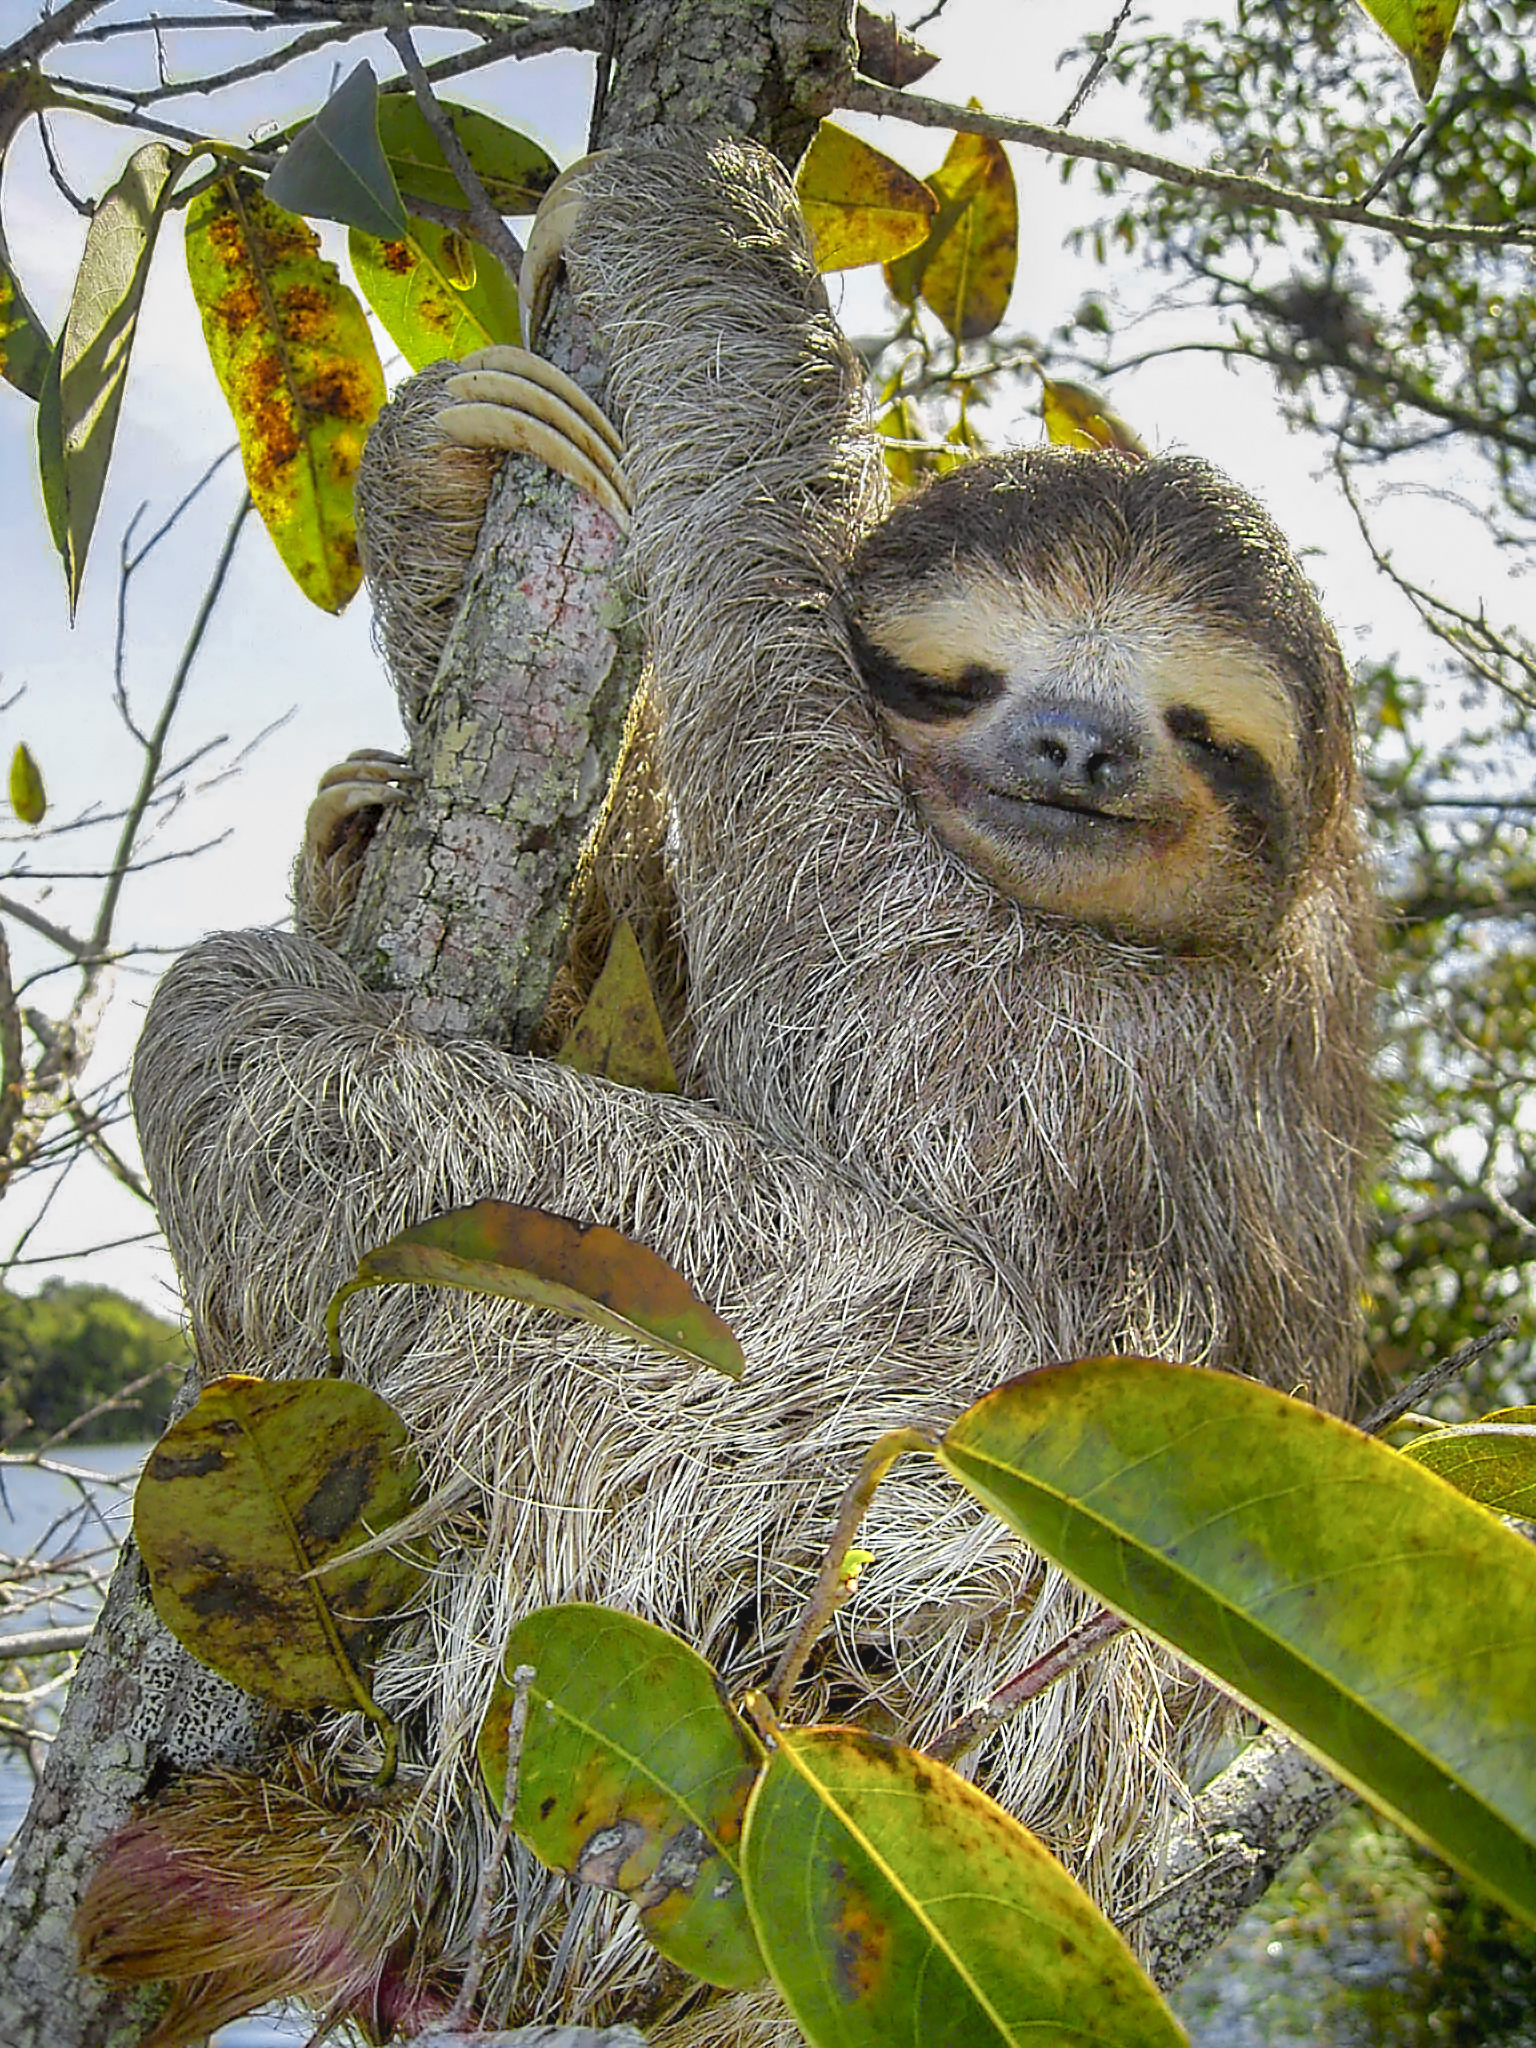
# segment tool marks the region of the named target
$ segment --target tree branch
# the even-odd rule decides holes
[[[1489,249],[1536,248],[1536,229],[1465,226],[1376,211],[1362,203],[1327,200],[1257,179],[1184,163],[1124,144],[1072,135],[1062,129],[1020,119],[995,117],[971,108],[892,90],[860,77],[841,94],[840,105],[850,110],[1021,143],[1049,154],[1093,161],[1135,171],[1166,184],[1205,193],[1230,203],[1281,212],[1312,220],[1358,225],[1399,240]]]

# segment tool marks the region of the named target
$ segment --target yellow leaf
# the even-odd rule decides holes
[[[34,827],[42,822],[47,808],[46,791],[39,767],[26,744],[21,742],[15,750],[10,768],[9,791],[13,812],[22,823]]]
[[[1135,431],[1090,388],[1066,381],[1049,379],[1042,374],[1042,412],[1050,440],[1055,444],[1090,450],[1116,450],[1145,458],[1148,451]]]
[[[557,1055],[558,1062],[579,1072],[599,1075],[621,1085],[657,1092],[677,1093],[677,1080],[655,999],[632,927],[626,918],[616,926],[602,970],[584,1008]]]
[[[827,272],[893,260],[924,241],[938,208],[932,190],[898,163],[849,132],[823,121],[798,169],[796,189],[818,269]]]
[[[986,136],[957,135],[942,165],[927,180],[940,201],[938,214],[924,244],[887,268],[887,284],[900,302],[911,306],[920,295],[956,341],[979,340],[997,328],[1006,312],[1016,272],[1018,247],[1018,199],[1011,166],[1002,144]]]

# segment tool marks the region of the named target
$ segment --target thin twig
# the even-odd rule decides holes
[[[489,1955],[488,1941],[501,1867],[512,1837],[530,1687],[536,1668],[526,1664],[517,1666],[511,1675],[513,1697],[510,1710],[503,1799],[496,1832],[480,1877],[471,1925],[469,1958],[454,2003],[442,2026],[449,2032],[469,2025],[474,2015],[474,2002]]]
[[[388,30],[388,40],[398,55],[418,105],[465,196],[481,242],[499,259],[510,281],[516,286],[521,270],[523,248],[494,207],[459,138],[451,118],[438,101],[413,44],[409,31],[401,27]]]
[[[1356,1426],[1366,1434],[1379,1435],[1427,1396],[1454,1379],[1491,1348],[1512,1338],[1518,1332],[1517,1320],[1511,1317],[1502,1321],[1485,1334],[1464,1344],[1444,1359],[1433,1365],[1363,1418]]]
[[[1120,1616],[1101,1608],[936,1738],[925,1746],[925,1753],[941,1761],[953,1762],[1020,1711],[1024,1705],[1130,1625]]]
[[[33,64],[50,49],[70,40],[77,26],[108,4],[108,0],[64,0],[62,4],[38,21],[12,44],[0,50],[0,72],[17,70]]]
[[[90,942],[93,953],[102,954],[109,943],[121,890],[133,863],[133,852],[141,822],[158,786],[160,767],[169,731],[211,617],[223,589],[243,525],[253,505],[249,493],[244,493],[236,510],[154,727],[148,737],[139,783],[123,823]]]
[[[1110,25],[1099,40],[1089,67],[1056,125],[1061,129],[1068,128],[1098,84],[1107,66],[1118,36],[1133,11],[1135,0],[1124,0]]]
[[[65,175],[55,150],[49,124],[45,114],[38,112],[37,127],[47,167],[54,185],[66,201],[79,215],[88,220],[94,217],[94,208],[91,203],[75,192]]]
[[[1306,219],[1358,225],[1400,240],[1490,249],[1536,248],[1536,229],[1465,225],[1374,211],[1360,202],[1327,200],[1251,177],[1184,163],[1103,139],[1078,137],[1062,129],[1019,119],[991,116],[975,109],[883,87],[857,78],[840,99],[849,110],[892,117],[915,124],[1015,141],[1051,154],[1093,161],[1134,171],[1173,186],[1209,193],[1227,201],[1290,214]]]

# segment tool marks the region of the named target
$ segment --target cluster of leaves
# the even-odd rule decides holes
[[[1184,276],[1229,316],[1232,351],[1272,364],[1284,399],[1299,422],[1340,434],[1349,447],[1375,460],[1457,437],[1486,456],[1509,512],[1524,519],[1536,510],[1536,320],[1523,253],[1370,238],[1326,222],[1309,222],[1168,184],[1127,192],[1125,172],[1096,166],[1100,191],[1123,197],[1116,213],[1078,236],[1105,259],[1111,246]],[[1302,15],[1275,0],[1238,0],[1235,17],[1124,41],[1110,60],[1116,77],[1141,95],[1154,128],[1194,136],[1223,171],[1264,177],[1325,198],[1362,199],[1370,190],[1386,208],[1420,218],[1499,226],[1536,210],[1536,157],[1530,145],[1536,78],[1525,10],[1511,0],[1468,0],[1451,58],[1422,123],[1401,79],[1399,64],[1352,0],[1321,0]]]
[[[130,1441],[150,1436],[162,1428],[175,1390],[191,1361],[182,1331],[108,1288],[49,1280],[31,1297],[0,1291],[0,1439],[24,1444],[51,1437],[91,1413],[89,1433],[93,1441]],[[141,1382],[142,1391],[117,1400]]]
[[[350,219],[349,258],[358,287],[411,366],[519,336],[515,286],[498,263],[464,235],[409,210],[468,206],[438,139],[408,95],[378,95],[372,72],[362,65],[280,161],[277,188],[241,164],[250,153],[216,140],[178,150],[159,140],[142,145],[95,208],[65,321],[55,340],[42,329],[0,238],[0,374],[38,403],[39,470],[49,523],[75,604],[106,482],[140,309],[159,237],[170,215],[183,213],[187,267],[212,362],[236,423],[250,492],[283,561],[307,597],[328,611],[342,610],[360,584],[352,488],[367,432],[384,399],[384,375],[360,301],[319,253],[318,239],[300,212],[278,202],[282,194],[315,216]],[[531,211],[555,175],[555,165],[537,144],[479,112],[443,108],[484,189],[503,212]],[[30,72],[0,80],[0,157],[23,121],[58,101],[45,77]],[[357,154],[368,156],[377,190],[355,173]],[[326,201],[338,183],[347,195],[344,208]]]

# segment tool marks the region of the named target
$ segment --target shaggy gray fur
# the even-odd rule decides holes
[[[323,1304],[362,1252],[405,1223],[490,1194],[618,1226],[670,1257],[738,1331],[749,1365],[736,1386],[532,1312],[446,1296],[369,1295],[348,1308],[349,1361],[404,1412],[424,1456],[445,1546],[420,1634],[389,1649],[377,1685],[428,1770],[416,1839],[431,1944],[458,1953],[487,1825],[470,1789],[472,1741],[509,1621],[546,1600],[599,1599],[678,1627],[738,1683],[762,1677],[793,1624],[841,1490],[869,1441],[892,1425],[943,1421],[1005,1376],[1051,1360],[1122,1349],[1221,1364],[1341,1399],[1355,1352],[1358,1157],[1367,1132],[1361,942],[1366,891],[1351,830],[1335,818],[1277,928],[1242,957],[1165,958],[1029,912],[968,873],[914,813],[860,691],[841,622],[842,569],[885,489],[855,367],[824,306],[781,175],[763,157],[723,144],[601,165],[570,266],[577,291],[612,350],[612,392],[637,493],[632,555],[653,645],[693,1037],[686,1098],[651,1097],[474,1044],[432,1045],[404,1033],[337,960],[309,940],[258,933],[210,940],[171,969],[152,1004],[134,1074],[142,1140],[208,1372],[321,1370]],[[862,1539],[875,1554],[801,1702],[921,1741],[1061,1635],[1085,1602],[967,1503],[933,1466],[905,1459],[879,1494]],[[977,1774],[1116,1910],[1143,1899],[1210,1702],[1139,1641],[1122,1638],[989,1742]],[[518,1861],[486,2021],[646,2017],[656,1977],[624,1914]],[[757,1993],[670,2020],[653,2037],[675,2048],[796,2040]],[[364,1731],[338,1722],[328,1740],[356,1747]]]

